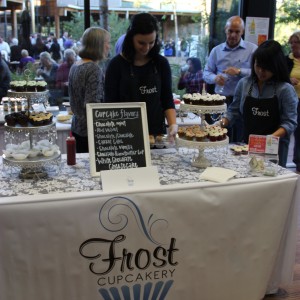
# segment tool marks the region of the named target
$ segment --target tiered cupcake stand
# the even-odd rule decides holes
[[[181,147],[194,149],[198,149],[198,156],[194,157],[192,161],[192,166],[202,168],[206,168],[211,166],[211,162],[206,157],[204,151],[209,148],[214,149],[223,148],[227,146],[229,142],[229,138],[227,136],[225,140],[217,141],[210,141],[204,142],[192,141],[177,137],[176,142],[177,147]],[[215,120],[216,121],[220,119],[222,114],[226,111],[226,104],[221,105],[209,106],[194,105],[184,104],[180,104],[180,114],[186,114],[187,112],[191,112],[199,116],[201,121],[200,127],[205,127],[207,124],[205,120],[205,114],[215,115],[216,114],[218,115]]]
[[[29,157],[20,160],[13,157],[9,157],[3,154],[3,166],[5,174],[14,174],[18,173],[20,178],[27,179],[37,179],[46,177],[49,172],[56,173],[60,170],[61,160],[61,154],[59,150],[57,150],[50,156],[43,156]],[[30,126],[26,127],[16,126],[9,126],[5,123],[4,128],[5,131],[4,136],[5,145],[14,145],[23,143],[29,140],[29,147],[32,151],[34,143],[43,140],[49,141],[50,145],[54,145],[57,138],[57,133],[55,124],[53,121],[51,124],[42,126]]]
[[[60,169],[61,159],[62,158],[59,150],[50,156],[44,156],[28,157],[24,159],[16,159],[12,157],[7,157],[7,155],[3,154],[3,163],[4,173],[11,174],[19,173],[19,177],[26,179],[42,178],[47,176],[49,172],[53,172],[57,173]],[[13,126],[9,126],[5,122],[4,129],[4,140],[6,145],[8,144],[15,145],[16,143],[20,144],[29,140],[30,148],[32,150],[34,142],[35,143],[42,140],[48,140],[52,146],[54,145],[57,138],[57,133],[55,123],[52,121],[50,125],[34,126],[29,125],[25,127],[19,125]],[[8,97],[25,98],[27,99],[27,108],[29,112],[33,104],[40,104],[47,105],[49,94],[48,90],[40,92],[17,92],[9,90],[8,93]]]
[[[30,107],[34,104],[43,104],[45,107],[48,106],[49,90],[37,92],[25,92],[27,91],[22,92],[18,92],[10,90],[8,90],[8,95],[6,96],[13,98],[25,98],[27,99],[28,107]]]

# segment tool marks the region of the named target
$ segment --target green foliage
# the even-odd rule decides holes
[[[34,80],[34,79],[36,76],[36,68],[34,64],[29,62],[26,66],[24,70],[24,72],[20,73],[16,72],[12,72],[11,75],[11,80],[14,81],[26,80],[27,81]]]
[[[126,33],[127,29],[128,28],[130,23],[128,19],[125,19],[119,18],[117,14],[113,12],[114,13],[110,13],[108,18],[109,26],[109,31],[111,35],[111,51],[114,55],[115,54],[114,50],[114,46],[118,39],[122,34]]]
[[[300,1],[298,0],[294,1],[284,1],[282,5],[280,6],[279,10],[279,14],[280,14],[276,21],[276,22],[281,23],[289,24],[290,23],[295,23],[298,25],[300,25]]]
[[[288,43],[288,40],[290,36],[294,31],[299,30],[300,20],[300,0],[295,0],[293,1],[282,1],[282,4],[279,3],[276,11],[276,15],[274,35],[274,39],[278,41],[282,46],[286,55],[290,52],[290,47]]]
[[[84,31],[84,15],[82,12],[78,12],[76,13],[72,13],[71,21],[69,21],[63,22],[63,26],[65,32],[66,30],[72,38],[79,41]],[[90,18],[90,22],[91,26],[99,26],[99,24],[93,20],[92,15]]]
[[[108,17],[109,31],[111,35],[111,49],[114,55],[114,46],[117,40],[122,34],[126,33],[126,31],[129,25],[129,20],[120,18],[118,16],[115,12],[111,12]],[[73,13],[72,16],[72,20],[68,22],[63,22],[63,26],[65,32],[66,30],[75,40],[79,40],[81,37],[84,31],[84,14],[82,13]],[[90,22],[91,26],[99,26],[99,24],[91,18]]]

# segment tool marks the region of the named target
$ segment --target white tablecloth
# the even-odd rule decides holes
[[[0,279],[1,300],[44,300],[120,299],[153,299],[254,300],[260,300],[265,293],[291,280],[295,258],[297,207],[300,193],[297,175],[282,169],[278,178],[250,177],[240,171],[238,178],[225,184],[198,182],[200,170],[189,166],[188,153],[176,153],[174,149],[152,151],[152,163],[158,166],[162,186],[157,189],[117,194],[103,193],[98,179],[89,177],[85,154],[78,158],[78,164],[74,167],[66,166],[64,159],[61,175],[37,182],[19,181],[17,185],[6,177],[1,178],[1,192],[18,186],[16,197],[13,190],[10,197],[0,197]],[[241,166],[245,158],[239,157]]]

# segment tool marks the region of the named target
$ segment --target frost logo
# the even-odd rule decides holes
[[[164,219],[156,219],[152,213],[149,217],[146,222],[139,208],[131,199],[123,197],[114,197],[107,200],[102,206],[99,211],[100,231],[103,236],[88,239],[80,245],[79,251],[82,256],[90,261],[89,266],[89,270],[96,276],[100,294],[104,300],[117,300],[121,299],[128,300],[164,300],[173,284],[174,281],[175,267],[178,263],[175,258],[175,254],[179,250],[175,247],[176,239],[165,234],[168,228],[168,222]]]

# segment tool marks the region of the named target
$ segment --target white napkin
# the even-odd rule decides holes
[[[235,176],[238,173],[232,170],[219,167],[209,167],[205,169],[205,171],[201,174],[200,175],[200,179],[221,183],[223,183],[227,181],[231,178]]]

